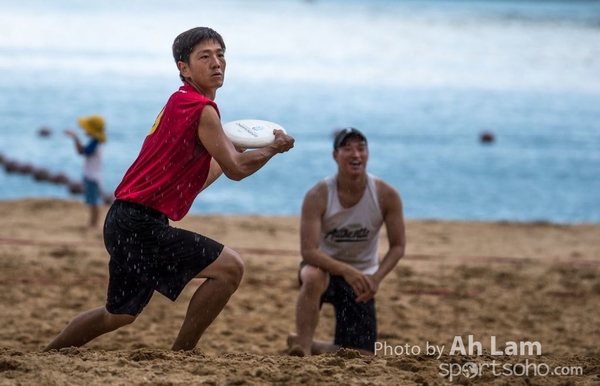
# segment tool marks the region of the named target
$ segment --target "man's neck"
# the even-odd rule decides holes
[[[354,176],[347,176],[338,174],[337,181],[338,191],[342,191],[346,193],[353,194],[363,193],[367,183],[367,175],[363,174]]]
[[[190,85],[193,88],[200,94],[209,99],[214,101],[214,100],[216,96],[216,90],[211,90],[207,91],[202,89],[198,86],[192,81],[186,79],[186,83]]]

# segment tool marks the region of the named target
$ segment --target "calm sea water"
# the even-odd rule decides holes
[[[402,193],[406,217],[425,219],[548,221],[561,223],[600,222],[600,3],[589,1],[467,1],[301,0],[180,1],[135,1],[11,0],[0,3],[0,154],[78,178],[82,161],[74,152],[72,142],[61,133],[66,128],[75,128],[77,117],[94,113],[104,114],[108,125],[104,186],[112,191],[137,154],[141,143],[166,99],[181,84],[169,50],[176,34],[198,25],[212,26],[226,38],[228,66],[225,85],[216,96],[224,121],[245,118],[268,119],[282,124],[297,140],[294,150],[277,157],[256,174],[239,183],[221,179],[197,198],[191,212],[206,213],[296,215],[306,190],[336,168],[331,156],[332,131],[343,126],[356,126],[368,135],[371,154],[369,170],[389,181]],[[0,200],[33,197],[73,198],[63,186],[36,182],[29,176],[8,174],[0,167]],[[479,142],[483,130],[493,131],[496,141],[488,146]],[[51,128],[52,136],[39,137],[40,127]]]

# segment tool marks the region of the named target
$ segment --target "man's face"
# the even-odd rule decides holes
[[[210,40],[197,45],[189,56],[189,63],[178,62],[178,65],[183,76],[187,79],[191,79],[192,83],[203,91],[215,90],[223,86],[226,63],[224,51],[217,41]]]
[[[365,173],[368,159],[368,148],[366,143],[362,139],[350,137],[343,142],[334,153],[334,158],[337,162],[339,171],[350,174],[356,174]]]

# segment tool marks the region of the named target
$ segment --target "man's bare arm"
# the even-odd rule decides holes
[[[251,175],[264,166],[271,158],[277,154],[285,152],[292,148],[294,144],[294,139],[280,131],[275,131],[275,140],[273,144],[259,149],[240,153],[226,136],[224,132],[218,115],[215,109],[211,105],[205,106],[200,119],[198,130],[198,135],[201,142],[214,159],[219,164],[222,171],[228,178],[238,181]]]
[[[406,242],[405,227],[402,202],[399,194],[393,187],[380,180],[381,202],[381,206],[384,213],[384,221],[386,228],[389,246],[388,250],[381,261],[379,269],[373,276],[380,282],[392,270],[393,270],[405,253]]]

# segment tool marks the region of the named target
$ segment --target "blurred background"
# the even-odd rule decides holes
[[[89,2],[70,0],[8,0],[0,3],[0,156],[0,200],[34,197],[81,199],[63,185],[35,179],[31,172],[19,173],[6,169],[7,160],[42,167],[51,173],[63,173],[73,180],[80,179],[82,160],[62,131],[77,128],[77,117],[98,113],[106,119],[108,139],[104,154],[104,190],[112,192],[135,157],[158,112],[180,83],[170,47],[176,35],[195,26],[210,26],[223,35],[227,48],[226,82],[216,97],[224,122],[245,118],[264,119],[280,123],[296,140],[295,149],[274,159],[258,173],[238,183],[222,178],[197,198],[191,213],[298,215],[305,192],[316,182],[337,169],[332,157],[332,132],[349,125],[361,129],[369,138],[370,157],[368,170],[392,183],[402,195],[406,218],[425,219],[537,221],[567,223],[600,222],[600,1],[575,1],[425,0],[413,1],[371,0],[238,0],[205,1],[111,0]]]

